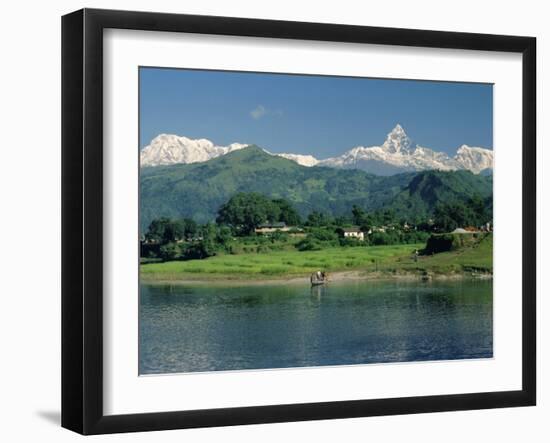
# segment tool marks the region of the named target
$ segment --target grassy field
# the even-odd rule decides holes
[[[424,244],[359,247],[337,247],[316,251],[306,251],[302,252],[295,250],[233,255],[219,255],[203,260],[177,261],[141,265],[141,278],[145,281],[222,280],[254,280],[288,278],[306,276],[318,270],[323,270],[330,273],[346,271],[358,271],[365,274],[372,273],[390,276],[410,273],[419,275],[427,273],[440,274],[454,274],[478,272],[485,273],[492,273],[492,236],[489,235],[473,246],[450,252],[444,252],[429,256],[420,256],[415,263],[413,256],[414,250],[424,248]]]
[[[493,270],[493,238],[492,234],[482,234],[480,241],[474,244],[454,251],[438,253],[433,255],[424,256],[420,256],[417,263],[412,262],[404,258],[398,258],[395,264],[397,270],[409,271],[428,272],[436,274],[471,273],[485,273],[490,274]]]

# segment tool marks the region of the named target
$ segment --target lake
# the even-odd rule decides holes
[[[220,286],[192,285],[141,285],[139,335],[139,374],[255,369],[457,359],[490,358],[493,354],[493,337],[492,280],[462,280],[425,282],[365,281],[335,282],[323,287],[310,288],[309,284]]]

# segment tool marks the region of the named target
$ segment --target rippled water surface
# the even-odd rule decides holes
[[[308,285],[244,286],[181,286],[142,285],[140,299],[139,369],[141,374],[274,368],[476,358],[492,358],[492,281],[414,282],[372,282],[357,281],[312,288]]]

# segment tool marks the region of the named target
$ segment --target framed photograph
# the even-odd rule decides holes
[[[62,17],[63,290],[62,295],[62,426],[83,434],[93,434],[536,405],[536,278],[535,38],[231,18],[84,9]]]

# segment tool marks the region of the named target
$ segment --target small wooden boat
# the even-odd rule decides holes
[[[311,285],[313,286],[317,286],[326,284],[326,281],[322,280],[311,280]]]
[[[310,282],[312,286],[317,286],[322,285],[327,283],[328,281],[327,275],[323,272],[319,271],[316,272],[311,274],[310,278]]]

